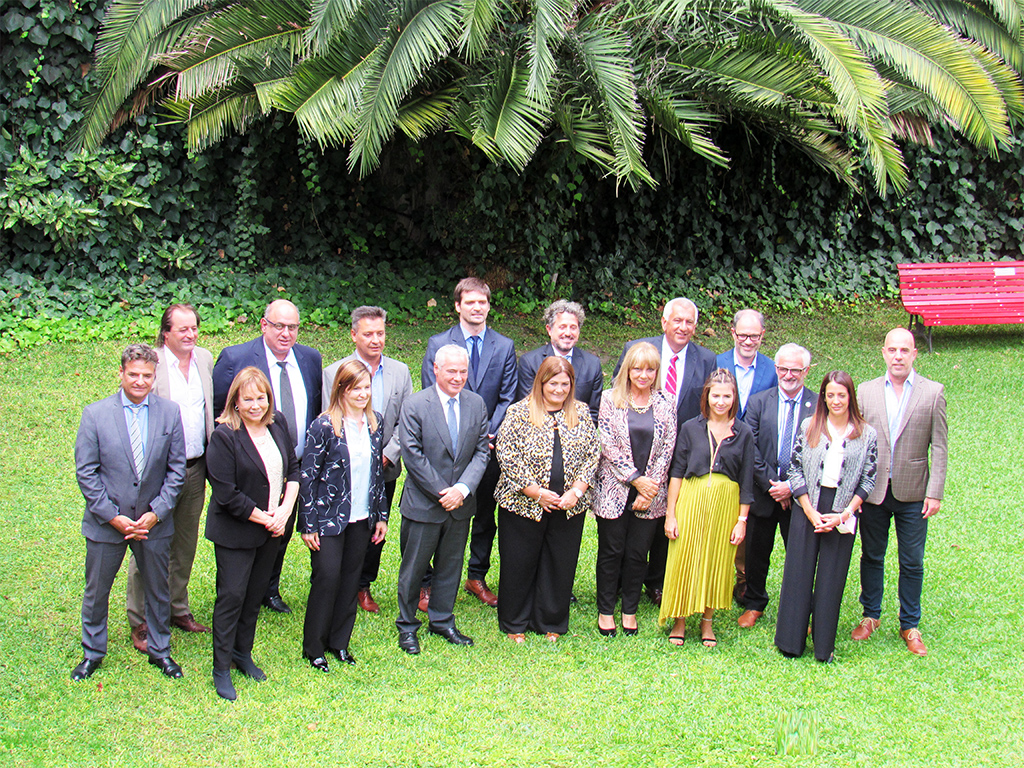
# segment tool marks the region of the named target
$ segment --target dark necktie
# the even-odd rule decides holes
[[[785,480],[791,464],[795,416],[795,407],[798,400],[786,398],[785,401],[787,408],[782,440],[779,452],[779,474],[780,480]]]
[[[477,336],[471,336],[469,338],[471,350],[470,355],[471,368],[474,379],[475,379],[477,375],[480,357],[479,348],[481,339]]]
[[[456,398],[450,398],[448,402],[447,424],[452,444],[453,455],[457,452],[458,430],[458,424],[456,410]]]
[[[298,442],[297,436],[296,415],[295,404],[286,362],[278,362],[277,365],[281,368],[279,390],[280,388],[281,410],[285,416],[289,435],[292,445],[296,446]]]

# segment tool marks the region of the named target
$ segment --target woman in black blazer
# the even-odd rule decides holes
[[[273,392],[268,378],[256,367],[246,367],[235,376],[207,451],[207,471],[212,493],[207,515],[206,538],[214,543],[217,572],[215,605],[213,616],[213,678],[218,695],[232,701],[237,696],[229,673],[233,662],[243,674],[261,682],[267,675],[253,662],[252,653],[257,618],[279,546],[276,538],[282,535],[298,495],[299,466],[285,424],[285,417],[274,409]]]
[[[355,619],[360,575],[368,543],[382,541],[386,533],[389,508],[385,496],[382,459],[383,435],[381,417],[372,410],[370,375],[365,365],[356,359],[340,365],[332,384],[328,410],[312,422],[308,430],[300,478],[300,504],[296,526],[311,553],[311,584],[304,622],[303,654],[314,669],[329,672],[325,651],[350,665],[356,662],[348,647]]]

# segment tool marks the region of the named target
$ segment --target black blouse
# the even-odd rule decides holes
[[[707,419],[702,416],[698,416],[686,422],[679,428],[672,465],[669,474],[670,478],[684,478],[705,476],[711,471],[722,474],[737,483],[739,487],[739,500],[741,504],[753,503],[754,438],[751,428],[737,418],[733,420],[733,434],[722,441],[716,457],[715,466],[710,468],[711,453],[709,449]]]

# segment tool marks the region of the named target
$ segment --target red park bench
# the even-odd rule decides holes
[[[898,264],[902,302],[911,319],[908,329],[913,330],[914,317],[919,318],[919,325],[926,327],[929,351],[932,351],[932,326],[1024,323],[1024,261],[998,262],[918,263]]]

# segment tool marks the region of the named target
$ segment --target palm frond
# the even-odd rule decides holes
[[[251,87],[247,89],[237,84],[215,93],[208,93],[193,101],[170,100],[163,105],[169,112],[169,122],[186,123],[186,142],[190,152],[200,151],[220,141],[228,132],[243,133],[253,122],[264,114],[257,98]]]
[[[485,54],[490,34],[502,16],[510,11],[513,0],[461,0],[461,21],[462,31],[458,44],[459,50],[465,54],[468,62],[472,64]]]
[[[319,53],[326,50],[336,35],[340,34],[348,24],[361,10],[364,5],[375,6],[379,4],[370,2],[364,4],[364,0],[311,0],[309,19],[310,23],[306,31],[306,39],[313,53]]]
[[[555,58],[553,48],[565,35],[574,6],[573,0],[532,0],[534,13],[527,32],[527,53],[529,64],[529,73],[527,92],[531,98],[543,104],[550,103],[549,86],[556,68]]]
[[[714,164],[723,167],[729,166],[729,159],[709,136],[709,126],[720,123],[721,117],[707,110],[704,104],[694,100],[679,98],[663,89],[640,95],[655,124],[660,127],[693,152]]]
[[[407,135],[416,140],[442,129],[449,121],[458,101],[460,89],[453,84],[409,100],[399,108],[398,127]]]
[[[550,119],[550,111],[530,96],[528,88],[529,72],[526,64],[510,51],[497,65],[492,79],[474,89],[473,113],[470,121],[474,129],[470,140],[492,159],[503,158],[520,171],[526,166],[541,141],[543,128]]]
[[[998,56],[1018,73],[1024,72],[1024,50],[1021,46],[1021,22],[1019,10],[1015,7],[1011,17],[1017,17],[1012,21],[1004,18],[996,11],[984,5],[965,2],[961,0],[914,0],[915,4],[946,26],[957,30],[963,35],[979,42]],[[1008,5],[1017,6],[1012,0]]]

